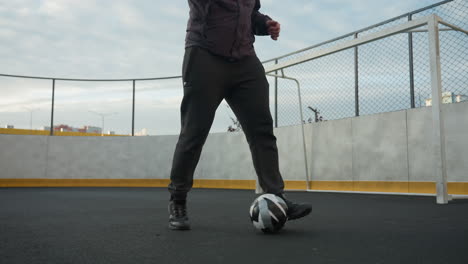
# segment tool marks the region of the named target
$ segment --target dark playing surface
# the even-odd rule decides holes
[[[374,195],[312,193],[295,192],[287,193],[290,200],[311,202],[314,206],[312,214],[307,218],[287,223],[285,229],[277,235],[266,235],[253,229],[249,219],[248,209],[255,196],[252,191],[195,189],[190,195],[189,210],[192,226],[192,231],[171,231],[167,229],[167,190],[155,188],[0,188],[0,263],[114,263],[257,263],[464,263],[468,263],[468,200],[458,200],[446,205],[436,205],[433,197],[380,196]]]

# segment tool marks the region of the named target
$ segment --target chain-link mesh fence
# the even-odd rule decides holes
[[[60,135],[83,136],[90,135],[141,136],[161,134],[177,134],[180,129],[179,107],[182,98],[181,83],[181,77],[170,77],[143,79],[113,80],[67,79],[56,78],[1,75],[0,80],[5,95],[0,102],[0,133],[17,133],[45,135]],[[11,129],[29,130],[20,132],[16,131],[6,131]],[[221,126],[227,127],[226,123]]]
[[[426,106],[431,104],[431,83],[429,71],[428,37],[427,28],[420,28],[411,32],[401,33],[396,35],[299,64],[284,70],[287,75],[299,79],[302,88],[303,122],[316,122]],[[158,78],[147,80],[132,80],[88,83],[81,80],[57,80],[55,84],[55,106],[51,110],[51,84],[54,78],[36,79],[13,79],[3,76],[0,80],[10,93],[2,98],[0,105],[0,123],[15,124],[20,128],[38,129],[52,123],[56,124],[65,123],[77,126],[88,125],[96,127],[105,127],[102,120],[105,116],[106,128],[119,134],[130,135],[177,134],[180,127],[179,120],[179,105],[182,98],[181,82],[180,78]],[[399,24],[435,13],[446,22],[464,29],[468,29],[468,0],[448,0],[425,8],[305,49],[264,62],[265,67],[273,64],[296,59],[356,38],[361,38]],[[468,101],[468,36],[461,32],[452,30],[442,26],[440,33],[441,58],[444,102]],[[268,77],[270,84],[270,102],[271,110],[276,126],[298,125],[300,121],[298,97],[296,84],[290,80]],[[212,132],[226,131],[235,117],[231,110],[224,103],[219,106]],[[30,85],[43,88],[35,90],[40,94],[22,95]],[[78,120],[78,112],[86,111],[86,118]],[[116,101],[121,108],[113,109]],[[107,97],[104,101],[95,101],[98,98]],[[132,81],[136,83],[133,91]]]
[[[45,125],[50,124],[51,112],[51,80],[39,80],[35,79],[0,77],[1,90],[0,103],[0,128],[8,128],[37,129]]]
[[[429,67],[428,38],[427,26],[407,33],[402,33],[363,45],[310,61],[285,69],[287,75],[298,79],[301,83],[304,118],[303,122],[313,122],[323,120],[331,120],[361,115],[365,115],[427,106],[431,104],[431,84]],[[468,36],[464,33],[440,26],[440,50],[444,96],[444,102],[449,103],[468,101]],[[355,38],[359,38],[434,13],[447,22],[464,29],[468,29],[468,0],[454,0],[442,2],[359,31],[348,34],[340,38],[276,59],[280,63],[310,54]],[[272,111],[277,111],[276,126],[283,126],[300,124],[297,90],[293,82],[279,79],[277,83],[277,106],[272,99]],[[274,78],[270,78],[271,87],[275,87],[273,83]]]

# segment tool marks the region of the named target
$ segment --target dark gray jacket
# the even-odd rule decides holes
[[[248,56],[255,55],[253,44],[255,40],[254,35],[268,35],[266,21],[272,18],[260,13],[260,0],[188,0],[190,11],[190,17],[188,22],[186,38],[186,47],[198,46],[204,48],[217,55],[233,59],[239,59]]]

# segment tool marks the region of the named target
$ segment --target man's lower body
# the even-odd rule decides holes
[[[265,192],[283,196],[284,183],[279,170],[276,138],[273,133],[273,122],[269,107],[269,85],[266,78],[263,66],[256,56],[247,57],[237,61],[230,61],[212,54],[201,48],[193,47],[187,49],[184,57],[183,68],[184,95],[181,107],[181,131],[174,155],[171,173],[171,182],[168,188],[171,195],[171,199],[169,207],[170,215],[170,227],[174,229],[189,229],[186,207],[187,194],[192,187],[194,172],[199,160],[203,146],[205,142],[214,119],[216,110],[223,99],[228,103],[239,121],[246,136],[251,151],[254,167],[259,180],[259,184]],[[310,213],[309,205],[306,209],[303,204],[303,209],[294,216],[298,218]]]

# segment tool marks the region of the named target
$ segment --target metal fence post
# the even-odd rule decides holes
[[[438,204],[447,204],[448,202],[447,181],[445,143],[445,126],[442,106],[442,88],[441,71],[440,54],[439,31],[439,20],[437,16],[432,15],[428,22],[429,42],[430,68],[432,95],[432,107],[433,139],[434,175],[436,182],[436,198]]]
[[[54,111],[55,93],[55,79],[53,79],[52,82],[52,97],[51,114],[51,119],[50,132],[50,136],[53,136],[54,134]]]
[[[410,87],[410,98],[411,108],[415,108],[415,100],[414,81],[414,71],[413,42],[413,33],[409,31],[408,35],[409,47],[409,67]],[[408,17],[408,21],[412,21],[412,15],[411,13]]]
[[[359,78],[358,61],[359,63],[358,56],[358,48],[357,45],[354,49],[354,63],[355,83],[355,116],[359,116],[360,115],[359,110]],[[358,38],[358,33],[355,33],[354,36],[355,39]]]
[[[132,136],[134,136],[135,120],[135,82],[137,81],[133,80],[133,91],[132,108]]]
[[[275,79],[275,95],[274,110],[275,114],[274,112],[275,118],[274,116],[275,124],[276,129],[278,126],[278,77],[274,77]],[[278,64],[278,59],[275,59],[275,64]],[[275,71],[275,75],[277,75],[278,71]]]

